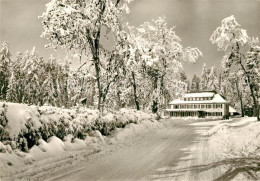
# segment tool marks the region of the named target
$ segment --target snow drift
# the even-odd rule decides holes
[[[123,109],[118,111],[103,113],[105,114],[101,116],[97,110],[93,110],[82,107],[78,107],[72,110],[59,108],[48,106],[36,107],[38,106],[29,106],[24,104],[10,103],[6,103],[0,102],[0,138],[2,146],[0,144],[0,150],[4,151],[7,150],[6,145],[10,145],[11,149],[19,148],[23,151],[26,151],[35,145],[39,145],[50,138],[55,136],[63,141],[67,135],[72,135],[73,140],[74,138],[84,139],[95,130],[99,132],[103,135],[108,135],[117,128],[122,128],[131,123],[139,123],[142,121],[155,119],[154,115],[133,110]]]

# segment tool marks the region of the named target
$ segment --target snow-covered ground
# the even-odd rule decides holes
[[[124,149],[136,144],[149,135],[160,135],[164,139],[166,134],[155,134],[161,131],[165,132],[174,130],[170,127],[183,128],[182,123],[188,124],[196,130],[196,139],[189,147],[182,150],[187,156],[179,159],[178,166],[157,168],[160,175],[153,174],[151,178],[157,179],[172,178],[172,180],[247,180],[260,179],[259,164],[260,166],[260,122],[256,122],[256,118],[236,118],[229,120],[181,119],[182,120],[171,119],[160,121],[156,121],[154,115],[149,114],[136,111],[123,109],[116,112],[109,112],[101,116],[94,110],[69,110],[45,106],[41,107],[29,106],[21,104],[7,103],[0,103],[1,138],[0,145],[0,176],[1,180],[27,180],[48,179],[50,175],[53,178],[62,176],[73,167],[73,172],[77,171],[75,168],[81,169],[86,167],[85,160],[91,160],[96,163],[96,158],[114,151],[120,152],[120,149]],[[28,146],[28,151],[24,152],[20,150],[21,145],[25,143],[21,136],[25,137],[34,135],[39,136],[43,127],[49,136],[46,140],[42,134],[32,147]],[[58,130],[48,133],[53,129],[47,129],[46,126],[49,126],[55,130],[55,125]],[[66,125],[61,134],[59,131],[62,124]],[[78,131],[89,131],[84,135],[79,134]],[[179,138],[180,143],[175,143],[180,145],[183,138]],[[158,138],[156,143],[159,143],[161,138]],[[154,139],[151,136],[147,140]]]
[[[250,118],[246,117],[244,118],[234,118],[230,120],[223,120],[208,122],[193,123],[190,125],[198,127],[197,132],[201,134],[194,145],[190,146],[186,151],[190,152],[190,155],[182,159],[182,160],[177,167],[171,168],[173,170],[177,170],[181,173],[176,180],[260,180],[260,143],[259,139],[260,131],[260,122],[256,122],[256,118]]]
[[[154,115],[137,111],[123,109],[117,112],[107,113],[103,116],[98,115],[97,111],[84,109],[85,110],[68,110],[46,106],[40,107],[28,106],[23,104],[7,103],[1,103],[1,132],[7,134],[1,134],[0,149],[0,176],[1,180],[28,179],[34,180],[38,179],[42,179],[49,174],[58,172],[80,162],[90,155],[101,154],[115,150],[119,148],[131,145],[147,134],[152,133],[164,128],[160,122],[156,121]],[[45,140],[39,137],[36,144],[29,148],[28,152],[22,152],[19,147],[21,136],[30,133],[37,135],[41,133],[43,127],[53,125],[59,129],[62,124],[66,125],[68,129],[64,128],[62,134],[71,133],[66,135],[61,139],[54,135]],[[112,126],[116,124],[111,133],[105,136],[100,133],[98,126]],[[75,131],[84,131],[83,127],[91,127],[94,129],[88,131],[86,136],[81,139],[76,137]],[[57,131],[53,133],[46,132],[49,134],[60,133]],[[51,129],[45,129],[51,131]]]
[[[53,174],[63,170],[82,161],[87,157],[92,154],[97,154],[95,153],[104,154],[116,150],[123,147],[126,147],[136,142],[140,139],[147,134],[163,129],[162,123],[155,121],[145,121],[139,124],[135,124],[131,123],[124,128],[116,129],[114,133],[108,137],[104,136],[98,134],[92,137],[87,137],[85,140],[75,139],[72,143],[69,135],[66,140],[67,141],[63,141],[58,138],[54,136],[50,138],[48,142],[42,141],[39,145],[34,147],[30,149],[28,153],[17,151],[12,152],[0,153],[0,164],[1,176],[3,180],[24,179],[32,179],[30,180],[42,179],[47,174]]]

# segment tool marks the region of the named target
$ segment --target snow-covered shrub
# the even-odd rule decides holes
[[[1,142],[0,143],[0,152],[5,152],[6,150],[6,149],[5,145]]]
[[[67,140],[69,134],[71,138],[85,139],[87,135],[90,135],[93,131],[103,135],[109,135],[116,128],[122,128],[131,123],[135,124],[147,120],[155,120],[155,115],[134,110],[122,109],[118,111],[108,112],[101,116],[99,111],[90,109],[83,107],[78,107],[76,110],[72,109],[65,109],[48,106],[43,106],[39,107],[35,106],[29,106],[24,104],[12,103],[0,103],[1,127],[0,138],[4,145],[8,145],[14,149],[18,148],[26,152],[35,145],[40,145],[42,141],[46,141],[50,138],[54,136],[62,140]]]
[[[6,140],[8,138],[8,134],[7,130],[4,129],[5,126],[6,128],[7,124],[7,120],[5,116],[6,108],[6,104],[4,103],[0,105],[0,140]]]

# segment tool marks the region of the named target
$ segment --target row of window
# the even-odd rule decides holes
[[[222,112],[207,112],[206,111],[205,116],[222,116]]]
[[[170,116],[179,117],[191,117],[198,116],[198,113],[196,112],[170,112]]]
[[[170,112],[170,116],[179,117],[188,117],[199,116],[197,112]],[[199,115],[203,117],[214,116],[221,116],[223,115],[222,112],[207,112],[203,113],[203,115]]]
[[[222,104],[184,104],[182,105],[175,105],[174,104],[173,109],[217,109],[222,108]]]
[[[211,97],[193,97],[189,98],[184,98],[184,101],[197,101],[206,100],[210,100],[213,98]]]

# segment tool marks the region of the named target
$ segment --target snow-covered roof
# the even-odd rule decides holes
[[[229,112],[233,113],[237,112],[233,107],[229,106]]]
[[[206,100],[190,101],[186,101],[178,99],[172,101],[168,104],[205,104],[209,103],[207,104],[214,103],[227,103],[227,102],[223,97],[218,94],[215,94],[213,93],[214,96],[212,100]]]
[[[200,111],[204,111],[200,109],[164,109],[167,111],[176,111],[174,112],[183,111],[193,111],[191,112]]]
[[[201,97],[213,97],[214,95],[214,93],[212,92],[202,92],[198,93],[186,93],[184,96],[184,98],[188,98]]]

